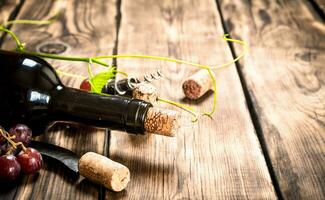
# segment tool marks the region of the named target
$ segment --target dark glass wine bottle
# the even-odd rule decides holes
[[[22,123],[28,125],[37,134],[43,133],[51,122],[60,121],[76,122],[98,127],[103,127],[111,129],[143,134],[145,131],[144,124],[145,116],[148,110],[152,105],[149,103],[139,100],[126,98],[118,96],[104,96],[64,86],[61,82],[54,69],[44,60],[38,57],[12,52],[4,51],[0,50],[0,125],[6,127],[12,126],[17,123]]]
[[[102,93],[109,94],[117,95],[121,95],[129,97],[132,97],[132,90],[136,87],[133,85],[138,83],[136,79],[132,77],[129,78],[125,78],[117,81],[114,80],[116,79],[110,79],[105,85],[102,89]]]

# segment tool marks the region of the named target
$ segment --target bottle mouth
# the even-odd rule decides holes
[[[125,112],[125,117],[126,131],[131,133],[140,134],[145,134],[145,121],[147,113],[150,107],[154,106],[150,103],[146,102],[142,100],[132,99],[127,106]]]
[[[172,110],[165,109],[163,108],[152,107],[150,108],[149,108],[145,117],[144,124],[145,133],[146,132],[150,134],[150,133],[157,134],[165,136],[173,137],[175,136],[179,129],[179,121],[180,116],[179,112]]]

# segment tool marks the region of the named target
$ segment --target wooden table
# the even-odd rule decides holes
[[[114,193],[87,181],[76,180],[69,171],[56,163],[46,162],[40,173],[32,176],[24,176],[17,186],[8,190],[1,189],[0,199],[274,199],[325,199],[325,13],[325,2],[321,0],[280,0],[276,1],[210,0],[81,0],[57,1],[27,0],[23,1],[3,0],[1,4],[1,21],[16,19],[49,19],[61,4],[64,9],[56,22],[50,25],[35,26],[29,25],[14,25],[10,28],[26,43],[26,48],[30,50],[86,56],[110,54],[145,54],[172,57],[210,65],[223,63],[235,57],[241,52],[242,48],[222,40],[222,35],[229,32],[232,38],[245,40],[250,46],[249,54],[237,64],[216,73],[219,92],[217,113],[212,118],[204,117],[197,123],[190,123],[173,138],[158,136],[132,136],[126,133],[83,127],[57,126],[37,139],[67,148],[80,155],[89,151],[98,152],[129,167],[131,172],[131,181],[125,191]],[[197,102],[191,102],[183,98],[180,82],[197,69],[189,66],[137,59],[120,59],[111,61],[120,69],[134,75],[141,75],[161,68],[167,78],[157,83],[161,97],[184,102],[201,110],[209,110],[212,105],[212,94]],[[81,75],[87,75],[86,64],[48,60],[55,68]],[[1,49],[12,49],[15,45],[8,36],[1,36]],[[78,87],[81,80],[60,76],[67,86]],[[190,117],[182,110],[184,122]]]

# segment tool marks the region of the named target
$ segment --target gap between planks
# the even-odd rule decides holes
[[[315,11],[315,12],[323,21],[324,23],[325,21],[325,1],[321,0],[309,0],[309,2]]]
[[[261,125],[261,124],[258,118],[258,115],[255,109],[255,106],[249,92],[245,78],[241,69],[240,63],[236,62],[235,64],[239,77],[242,87],[246,101],[248,110],[258,139],[267,165],[268,171],[270,175],[276,194],[279,200],[280,200],[284,199],[282,193],[280,189],[279,183],[276,177],[271,159],[267,148],[266,143]],[[221,23],[225,34],[229,34],[230,38],[232,38],[230,33],[227,28],[222,11],[219,0],[216,0],[217,9],[218,9],[220,16]],[[227,42],[230,49],[232,55],[234,59],[237,57],[234,47],[232,42]]]

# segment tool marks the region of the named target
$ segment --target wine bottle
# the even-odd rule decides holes
[[[2,77],[0,79],[0,126],[9,127],[16,123],[22,123],[31,127],[34,133],[39,134],[43,133],[52,122],[59,121],[76,122],[91,126],[108,128],[114,130],[122,130],[130,133],[143,134],[147,132],[171,136],[177,131],[178,125],[177,120],[178,116],[177,112],[153,107],[150,103],[140,100],[132,99],[113,95],[105,96],[76,89],[64,86],[53,68],[44,60],[38,57],[30,55],[0,50],[0,73]]]
[[[138,83],[136,79],[132,77],[128,77],[130,78],[126,78],[116,81],[114,80],[116,79],[110,79],[105,85],[102,89],[102,93],[108,94],[121,95],[125,96],[132,97],[132,90],[135,89],[135,84],[137,84]]]

